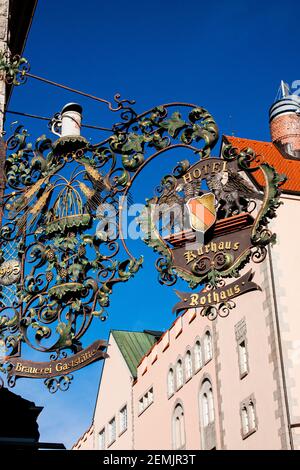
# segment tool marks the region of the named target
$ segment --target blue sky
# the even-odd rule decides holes
[[[274,100],[281,78],[289,83],[300,78],[298,65],[299,45],[299,20],[300,4],[296,1],[231,1],[171,0],[144,2],[135,0],[106,2],[94,0],[39,1],[24,55],[28,58],[33,73],[110,100],[117,91],[122,97],[136,100],[136,111],[141,112],[159,104],[176,101],[191,102],[207,108],[215,118],[222,134],[230,134],[260,140],[269,140],[268,109]],[[130,245],[136,256],[144,254],[146,263],[134,280],[116,287],[109,310],[110,316],[106,323],[95,322],[89,338],[107,338],[110,329],[166,329],[174,319],[170,310],[177,300],[172,288],[159,286],[154,265],[155,256],[139,241]],[[68,448],[90,424],[101,370],[100,364],[96,363],[74,374],[74,380],[68,392],[50,395],[41,381],[20,379],[14,391],[44,407],[39,420],[42,441],[63,442]],[[26,85],[15,88],[8,109],[52,117],[66,102],[75,101],[81,103],[84,109],[84,122],[91,125],[108,126],[117,119],[104,105],[30,79]],[[136,201],[152,195],[152,187],[183,155],[179,152],[150,166],[134,188],[133,193]],[[47,131],[46,122],[16,118],[27,126],[34,139]],[[99,132],[84,130],[84,135],[95,143],[104,136]],[[7,114],[7,129],[15,117]]]

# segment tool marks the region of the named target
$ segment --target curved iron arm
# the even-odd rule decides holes
[[[113,134],[107,139],[95,145],[73,138],[53,142],[44,136],[38,139],[33,146],[28,142],[29,133],[20,125],[6,142],[8,154],[5,165],[6,187],[2,205],[4,217],[0,232],[0,263],[5,259],[5,251],[10,244],[14,245],[17,258],[20,262],[21,270],[14,300],[10,302],[4,298],[0,308],[0,337],[4,340],[8,353],[2,366],[4,371],[10,369],[9,359],[17,354],[22,343],[38,351],[59,355],[69,352],[73,354],[81,350],[83,338],[94,318],[106,319],[110,296],[116,283],[127,281],[137,273],[144,259],[132,256],[124,242],[124,248],[130,259],[118,260],[120,237],[123,244],[122,233],[117,229],[113,238],[108,237],[107,228],[103,227],[91,235],[89,231],[95,229],[98,206],[106,202],[112,203],[119,214],[118,195],[125,196],[135,180],[152,160],[176,148],[186,148],[195,155],[204,157],[209,155],[218,138],[218,129],[212,117],[205,109],[184,103],[171,103],[153,108],[139,115],[126,106],[130,102],[120,99],[121,121],[115,125]],[[5,72],[16,81],[29,74],[24,61],[16,61],[14,71]],[[63,378],[44,381],[51,391],[69,386],[70,380],[67,374]],[[11,375],[8,383],[13,386],[16,380]],[[177,104],[180,109],[168,114]],[[187,117],[182,115],[188,111]]]

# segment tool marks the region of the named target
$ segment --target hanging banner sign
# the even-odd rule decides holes
[[[186,293],[175,290],[176,294],[183,300],[177,303],[173,308],[173,312],[179,313],[180,311],[198,307],[202,308],[228,301],[238,296],[254,290],[261,290],[261,287],[252,281],[254,274],[251,270],[233,282],[224,286],[210,290],[204,289],[196,293]]]
[[[279,175],[273,167],[259,160],[250,148],[239,153],[229,145],[222,150],[221,158],[203,158],[192,166],[188,160],[182,160],[170,174],[163,177],[154,197],[147,199],[145,207],[137,219],[143,234],[144,242],[160,255],[156,263],[160,283],[173,286],[179,277],[188,283],[190,288],[194,289],[201,285],[207,286],[198,293],[177,293],[182,300],[172,310],[176,312],[194,307],[201,307],[203,314],[215,319],[216,312],[224,317],[235,304],[232,299],[247,292],[260,289],[252,280],[253,275],[251,271],[241,277],[240,273],[249,262],[262,263],[267,255],[267,246],[276,241],[276,236],[268,227],[269,221],[276,216],[276,210],[280,204],[280,186],[287,178],[283,175]],[[253,182],[253,175],[257,172],[262,183],[259,189]],[[225,278],[237,278],[237,280],[225,286]]]
[[[35,362],[18,358],[10,358],[9,363],[13,366],[8,372],[8,376],[34,378],[38,378],[36,379],[55,377],[71,373],[88,365],[100,359],[105,359],[109,356],[104,350],[108,345],[107,341],[99,340],[91,344],[89,347],[70,357],[64,358],[58,360],[46,362]]]

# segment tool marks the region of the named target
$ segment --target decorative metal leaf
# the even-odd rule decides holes
[[[176,138],[180,131],[181,130],[186,127],[186,125],[185,121],[181,119],[181,114],[178,112],[174,112],[171,117],[171,118],[166,120],[161,123],[160,122],[160,126],[168,130],[168,133],[174,138]]]

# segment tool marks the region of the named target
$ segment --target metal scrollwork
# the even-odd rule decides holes
[[[204,256],[195,261],[192,266],[192,273],[198,276],[203,276],[210,271],[215,270],[219,270],[217,271],[224,270],[231,265],[232,259],[231,255],[227,253],[220,252],[215,254],[211,260],[209,257]]]
[[[110,135],[96,144],[89,143],[83,136],[65,136],[53,141],[43,134],[33,145],[29,140],[29,133],[20,124],[6,143],[7,153],[5,165],[5,189],[2,195],[0,238],[0,338],[6,353],[0,357],[0,370],[8,375],[8,385],[13,386],[17,377],[12,373],[13,359],[21,356],[21,347],[24,343],[36,351],[50,355],[50,361],[65,360],[82,351],[85,334],[94,320],[106,321],[112,292],[116,284],[128,281],[138,272],[143,262],[143,256],[137,258],[131,254],[122,231],[123,202],[135,180],[147,165],[156,158],[174,149],[186,149],[200,164],[209,162],[212,150],[218,141],[218,128],[211,114],[202,107],[186,103],[167,103],[138,114],[132,107],[133,101],[121,99],[116,93],[113,102],[93,97],[106,104],[111,111],[119,113],[119,121],[113,125]],[[232,175],[229,171],[227,184],[214,171],[206,179],[207,185],[214,193],[218,202],[218,218],[234,217],[250,210],[256,214],[251,231],[251,246],[236,258],[221,249],[208,256],[193,260],[191,271],[174,268],[173,251],[162,232],[166,229],[174,230],[176,215],[172,219],[168,227],[158,228],[157,214],[153,213],[153,205],[176,204],[182,209],[190,197],[201,190],[201,179],[183,187],[183,176],[193,167],[189,160],[181,160],[171,173],[163,178],[153,198],[148,200],[138,219],[146,244],[159,254],[156,264],[160,283],[171,286],[175,284],[179,275],[193,288],[202,283],[213,289],[221,285],[223,278],[236,276],[251,256],[258,263],[266,254],[266,245],[275,241],[275,237],[266,226],[274,216],[279,205],[280,186],[284,180],[273,168],[259,159],[251,149],[240,151],[226,145],[221,158],[230,165],[232,161],[237,171]],[[28,60],[4,52],[0,54],[0,72],[7,83],[19,85],[30,75]],[[261,171],[268,188],[259,207],[250,203],[258,196],[237,175],[238,171],[252,172]],[[46,378],[45,383],[51,393],[69,388],[72,378],[70,372],[59,376]],[[227,316],[234,303],[228,301],[202,310],[208,318]],[[59,130],[61,117],[57,115],[51,125],[54,132]],[[107,215],[110,209],[118,216],[114,219]],[[244,192],[241,199],[237,191],[241,186]],[[237,188],[232,191],[229,186],[235,181]]]
[[[12,85],[20,85],[25,83],[27,79],[26,74],[30,68],[28,61],[24,58],[18,55],[12,56],[10,52],[8,50],[4,51],[0,51],[0,73],[2,73],[7,84]]]
[[[237,306],[233,300],[228,300],[228,301],[220,303],[221,304],[207,306],[201,309],[200,314],[201,316],[205,316],[207,318],[211,321],[215,320],[218,316],[222,318],[223,318],[227,317],[230,313],[231,310]]]
[[[29,133],[21,125],[17,126],[12,136],[6,141],[7,153],[5,168],[6,186],[3,198],[3,217],[0,232],[0,253],[6,253],[0,263],[14,260],[19,263],[20,271],[14,281],[13,294],[0,304],[0,337],[6,346],[7,354],[2,364],[2,371],[11,371],[9,359],[20,355],[22,344],[42,353],[48,353],[52,361],[59,358],[67,351],[71,354],[76,354],[82,350],[84,336],[94,319],[107,320],[111,293],[116,284],[127,281],[137,273],[143,262],[143,257],[136,258],[130,253],[122,233],[122,200],[127,194],[135,179],[147,164],[163,153],[176,148],[185,148],[202,157],[208,157],[218,138],[218,129],[211,115],[203,108],[184,103],[172,103],[156,107],[141,114],[136,113],[131,107],[133,101],[121,100],[120,95],[115,95],[115,104],[107,102],[111,111],[120,111],[121,120],[113,126],[113,134],[96,144],[92,144],[81,137],[63,138],[54,142],[44,135],[37,139],[33,146],[29,141]],[[163,245],[159,235],[153,246],[161,255],[156,264],[161,284],[174,285],[178,276],[172,269],[172,258],[170,250]],[[7,81],[18,84],[25,80],[29,66],[25,59],[12,59],[3,53],[0,59],[0,67]],[[159,191],[162,195],[174,189],[178,177],[190,163],[182,160],[172,174],[165,178]],[[45,379],[45,384],[51,392],[68,389],[71,380],[68,374],[62,377]],[[107,222],[105,207],[113,207],[118,218]],[[8,379],[8,385],[14,386],[16,377],[10,373]],[[124,250],[129,256],[125,259],[118,259]],[[149,205],[141,217],[148,218]],[[0,303],[2,290],[10,288],[0,284]],[[59,125],[59,116],[55,117],[54,127]],[[2,264],[2,273],[7,268]]]
[[[263,246],[257,245],[253,250],[251,254],[251,260],[255,263],[261,263],[266,258],[267,254],[267,250],[265,246]]]
[[[51,394],[56,393],[57,390],[66,391],[69,389],[72,379],[73,381],[73,376],[71,375],[65,375],[57,378],[53,378],[45,379],[44,382],[45,386],[46,386]]]

